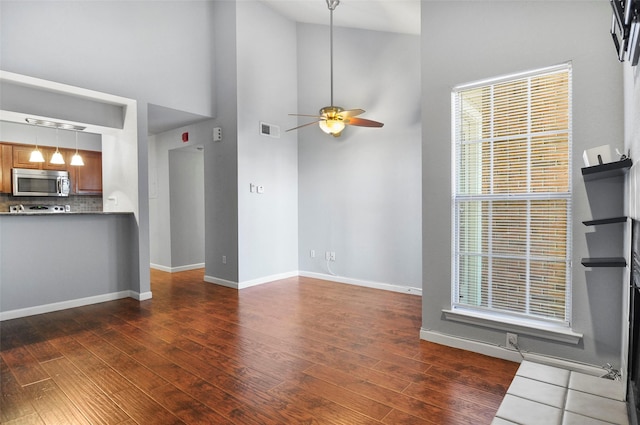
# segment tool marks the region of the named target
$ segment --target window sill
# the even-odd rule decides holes
[[[574,332],[569,328],[547,324],[530,320],[511,318],[459,309],[453,309],[449,310],[443,310],[444,316],[448,320],[492,328],[540,338],[572,344],[578,344],[583,337],[583,334]]]

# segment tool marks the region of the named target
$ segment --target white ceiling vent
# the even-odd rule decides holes
[[[261,135],[275,138],[280,138],[280,127],[276,125],[263,122],[260,122],[260,133]]]

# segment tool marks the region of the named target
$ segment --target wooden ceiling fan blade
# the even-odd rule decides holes
[[[367,127],[383,127],[383,123],[367,119],[357,118],[351,118],[344,120],[345,124],[349,125]]]
[[[321,119],[324,119],[324,116],[315,114],[316,115],[306,114],[296,114],[290,113],[289,116],[294,116],[309,117]]]
[[[361,114],[365,112],[365,110],[361,109],[352,109],[348,110],[341,111],[337,114],[339,115],[346,118],[347,117],[353,117]]]
[[[319,120],[308,123],[292,128],[286,130],[286,132],[299,129],[305,127],[315,124],[323,120],[321,119]]]

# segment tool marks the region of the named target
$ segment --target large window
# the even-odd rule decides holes
[[[571,64],[563,65],[456,87],[452,92],[454,149],[453,222],[453,309],[504,315],[550,322],[570,326],[571,236]]]

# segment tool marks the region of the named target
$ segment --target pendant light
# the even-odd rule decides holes
[[[29,160],[29,162],[33,162],[40,163],[45,162],[45,160],[41,152],[38,148],[38,145],[37,128],[35,128],[35,149],[31,152]]]
[[[79,155],[78,150],[78,133],[76,130],[75,135],[76,147],[76,151],[74,155],[72,156],[71,163],[69,163],[73,166],[84,166],[83,158]]]
[[[58,135],[58,128],[56,128],[56,150],[54,154],[52,156],[49,163],[54,164],[61,165],[65,163],[64,159],[62,155],[59,151],[58,144],[59,146]]]

